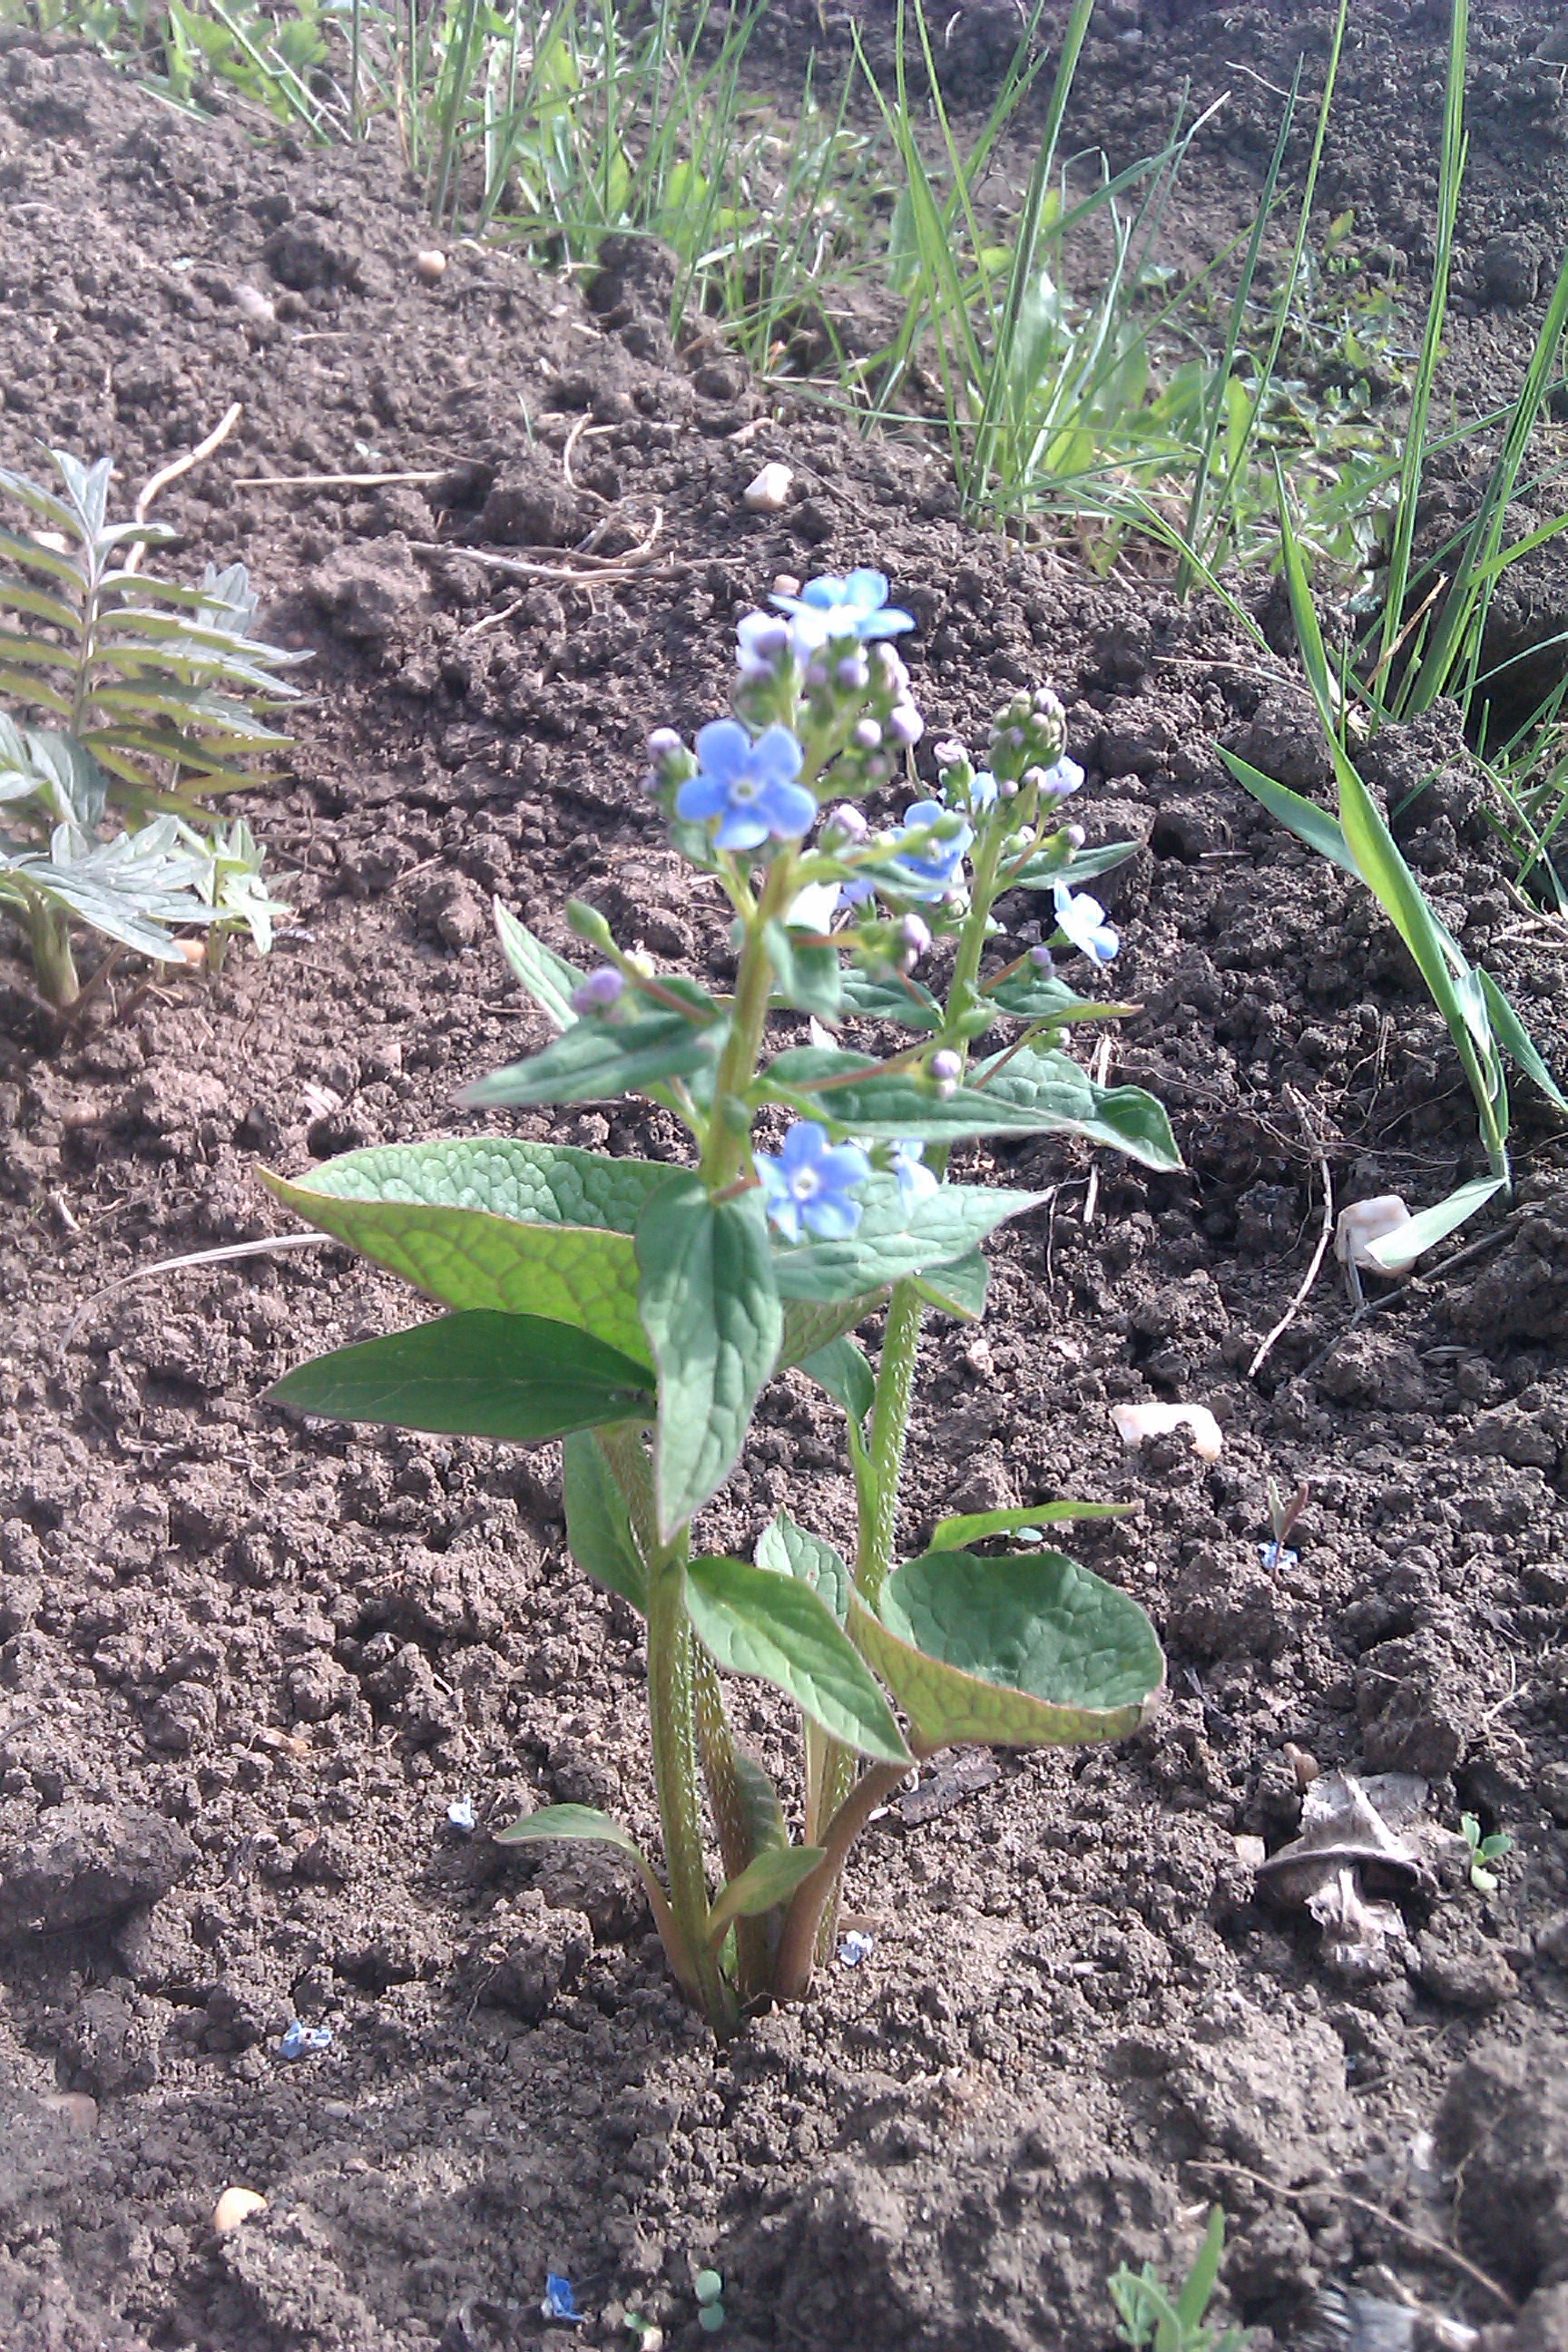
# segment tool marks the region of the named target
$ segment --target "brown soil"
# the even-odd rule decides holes
[[[1383,1302],[1359,1329],[1326,1276],[1255,1380],[1247,1366],[1300,1282],[1320,1226],[1323,1170],[1340,1200],[1396,1188],[1425,1202],[1477,1169],[1474,1115],[1426,995],[1364,895],[1288,839],[1226,777],[1216,740],[1310,789],[1322,764],[1300,694],[1209,610],[1100,586],[953,520],[938,461],[771,410],[717,349],[674,353],[632,252],[592,307],[504,254],[459,247],[436,289],[412,266],[421,218],[381,145],[357,158],[181,121],[68,48],[0,48],[0,460],[38,472],[40,442],[113,450],[132,490],[232,400],[245,417],[220,454],[160,507],[191,562],[243,557],[270,600],[268,625],[316,656],[287,788],[259,797],[298,918],[266,961],[237,954],[213,987],[151,988],[62,1035],[0,963],[7,1354],[0,1367],[0,2343],[7,2352],[500,2352],[536,2344],[547,2270],[593,2315],[579,2341],[614,2345],[627,2306],[661,2321],[673,2352],[705,2341],[689,2288],[711,2262],[734,2352],[1104,2352],[1104,2278],[1122,2260],[1182,2267],[1213,2200],[1232,2217],[1226,2285],[1257,2347],[1306,2347],[1326,2288],[1412,2297],[1490,2330],[1487,2352],[1568,2346],[1568,1162],[1540,1100],[1521,1083],[1519,1205],[1491,1244]],[[1156,1179],[1065,1144],[973,1155],[1049,1206],[1006,1231],[981,1328],[934,1330],[915,1427],[908,1534],[941,1509],[1074,1493],[1133,1502],[1079,1549],[1148,1605],[1167,1642],[1171,1694],[1152,1727],[1112,1751],[942,1765],[878,1824],[849,1899],[877,1940],[810,2008],[761,2019],[718,2052],[670,1992],[639,1899],[615,1865],[525,1862],[485,1834],[526,1803],[576,1799],[651,1829],[636,1624],[568,1567],[549,1454],[306,1429],[257,1402],[312,1349],[408,1318],[390,1283],[331,1250],[190,1270],[104,1295],[138,1268],[279,1229],[254,1175],[368,1143],[464,1129],[463,1084],[534,1039],[489,936],[495,890],[557,942],[570,890],[668,962],[723,970],[722,929],[635,789],[651,724],[692,726],[721,707],[732,621],[782,572],[876,561],[921,622],[910,658],[939,738],[1047,678],[1069,704],[1093,836],[1142,845],[1108,890],[1126,935],[1115,1067],[1171,1107],[1190,1173]],[[1355,1771],[1412,1771],[1517,1845],[1489,1898],[1448,1851],[1378,1972],[1336,1974],[1321,1937],[1257,1891],[1240,1839],[1295,1833],[1300,1791],[1288,1747]],[[1450,727],[1384,739],[1367,768],[1444,913],[1568,1067],[1556,930],[1504,888],[1476,785]],[[1128,11],[1086,62],[1081,136],[1143,145],[1179,76],[1235,58],[1276,80],[1321,17],[1264,7]],[[1330,177],[1414,248],[1429,200],[1435,12],[1372,5],[1346,68],[1365,130]],[[1502,226],[1563,232],[1561,121],[1520,63],[1552,12],[1482,7],[1482,43],[1507,53],[1465,260]],[[714,1540],[743,1545],[784,1500],[826,1533],[850,1516],[843,1458],[793,1376],[770,1396]],[[570,543],[603,523],[603,549],[660,533],[637,585],[588,591],[507,579],[466,550]],[[1108,1412],[1124,1399],[1206,1402],[1225,1424],[1213,1466],[1184,1443],[1128,1461]],[[1239,78],[1212,200],[1241,207],[1259,159]],[[1267,1482],[1312,1481],[1295,1561],[1268,1568]],[[624,1109],[530,1129],[613,1149],[668,1147]],[[805,495],[781,520],[744,513],[738,493],[764,457],[797,468]],[[439,478],[379,491],[256,487],[249,477],[374,469]],[[263,2192],[266,2215],[216,2239],[213,2200],[231,2183]],[[1468,336],[1484,377],[1500,314],[1477,299]],[[285,2027],[330,2026],[330,2049],[289,2063]],[[275,326],[234,307],[246,280],[275,299]]]

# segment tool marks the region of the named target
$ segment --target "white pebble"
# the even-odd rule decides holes
[[[58,2116],[75,2137],[93,2137],[98,2130],[99,2112],[97,2102],[89,2095],[82,2093],[48,2094],[42,2100],[43,2107]]]
[[[447,264],[447,255],[438,248],[421,249],[415,257],[415,265],[417,275],[426,282],[434,285],[444,276]]]
[[[276,322],[276,311],[272,300],[256,287],[241,281],[233,287],[232,297],[234,304],[247,320],[258,326],[270,326]]]
[[[224,2191],[217,2200],[213,2214],[213,2229],[219,2236],[230,2233],[254,2216],[268,2211],[268,2200],[258,2192],[243,2187],[231,2187]]]
[[[1368,1253],[1371,1244],[1399,1230],[1412,1220],[1406,1204],[1400,1196],[1387,1194],[1352,1204],[1342,1211],[1336,1224],[1335,1255],[1340,1263],[1363,1267],[1376,1265]]]
[[[764,514],[778,513],[785,509],[794,478],[792,469],[780,462],[771,462],[764,465],[742,493],[742,504],[752,512]]]
[[[1223,1436],[1212,1411],[1199,1404],[1121,1404],[1111,1409],[1112,1423],[1128,1450],[1136,1450],[1150,1439],[1186,1428],[1191,1433],[1194,1452],[1201,1460],[1211,1462],[1218,1458],[1223,1449]]]

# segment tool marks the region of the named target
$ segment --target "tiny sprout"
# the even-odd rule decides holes
[[[1482,1895],[1496,1894],[1499,1885],[1497,1874],[1487,1865],[1502,1859],[1513,1850],[1515,1840],[1507,1832],[1495,1832],[1483,1836],[1479,1819],[1470,1812],[1461,1815],[1461,1829],[1468,1852],[1468,1877],[1472,1887]]]
[[[1272,1540],[1259,1546],[1263,1567],[1275,1570],[1297,1565],[1298,1553],[1287,1548],[1288,1539],[1310,1496],[1310,1482],[1304,1480],[1287,1502],[1273,1479],[1268,1481],[1268,1509]]]
[[[693,2285],[699,2306],[698,2316],[699,2326],[705,2333],[718,2333],[725,2324],[726,2315],[721,2300],[723,2283],[721,2275],[713,2269],[706,2268],[697,2272]]]

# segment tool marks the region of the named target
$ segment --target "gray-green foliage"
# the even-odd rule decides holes
[[[1218,2281],[1225,2243],[1225,2216],[1217,2205],[1211,2211],[1204,2241],[1180,2289],[1167,2290],[1152,2264],[1145,2263],[1136,2274],[1124,2265],[1110,2280],[1109,2290],[1120,2320],[1119,2338],[1136,2352],[1246,2352],[1246,2331],[1231,2326],[1219,2332],[1204,2318]]]
[[[88,466],[57,450],[59,492],[1,468],[0,488],[27,519],[0,530],[0,695],[14,707],[0,713],[0,900],[21,922],[41,990],[56,1005],[70,1006],[79,992],[71,934],[75,926],[158,961],[186,961],[179,932],[205,931],[211,948],[241,929],[265,951],[280,906],[264,884],[261,854],[247,823],[215,811],[211,798],[258,781],[258,762],[288,742],[271,725],[271,710],[295,692],[279,673],[300,659],[253,636],[256,601],[243,565],[208,572],[196,589],[139,570],[142,551],[174,535],[144,520],[109,520],[110,458]]]

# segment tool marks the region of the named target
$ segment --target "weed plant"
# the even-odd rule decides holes
[[[198,590],[138,570],[142,552],[174,535],[142,519],[113,524],[107,518],[111,460],[87,467],[65,452],[53,452],[62,492],[0,469],[0,487],[38,527],[0,530],[0,560],[16,568],[0,578],[0,616],[16,625],[0,631],[0,694],[13,698],[16,715],[0,714],[0,902],[20,919],[41,992],[58,1007],[71,1008],[80,994],[71,929],[83,925],[115,944],[169,963],[190,961],[178,932],[203,929],[215,960],[229,934],[244,929],[265,952],[282,906],[267,890],[261,854],[246,822],[219,816],[210,800],[258,782],[257,761],[286,746],[268,714],[295,691],[278,673],[304,657],[264,644],[250,633],[257,605],[243,565],[208,571]]]
[[[1051,949],[1002,950],[994,907],[1011,891],[1046,894],[1058,951],[1104,966],[1120,941],[1083,883],[1127,850],[1088,852],[1062,809],[1082,775],[1064,755],[1061,707],[1048,692],[1017,695],[998,718],[981,769],[954,743],[937,747],[938,785],[890,825],[872,825],[858,803],[891,783],[923,730],[891,638],[910,625],[878,572],[824,578],[739,625],[734,712],[685,741],[658,730],[647,783],[680,854],[721,887],[733,912],[734,987],[723,996],[620,948],[599,913],[573,901],[567,918],[600,961],[586,971],[563,961],[501,908],[497,922],[514,972],[557,1034],[543,1050],[469,1089],[481,1108],[646,1098],[684,1129],[690,1157],[678,1166],[489,1135],[347,1154],[272,1192],[308,1222],[397,1272],[450,1311],[412,1329],[338,1350],[286,1376],[272,1396],[310,1413],[530,1443],[562,1439],[568,1538],[578,1566],[643,1614],[664,1876],[614,1819],[576,1805],[545,1807],[502,1833],[506,1842],[595,1839],[637,1861],[676,1977],[721,2034],[758,1999],[801,1996],[830,1939],[840,1871],[857,1835],[919,1758],[962,1739],[1024,1747],[1120,1737],[1142,1721],[1163,1678],[1152,1627],[1125,1595],[1044,1546],[990,1558],[974,1547],[1096,1511],[1068,1501],[942,1520],[924,1551],[900,1563],[896,1546],[902,1461],[924,1317],[983,1312],[985,1234],[1043,1196],[949,1181],[952,1148],[976,1138],[1068,1132],[1167,1171],[1180,1164],[1163,1110],[1141,1089],[1100,1087],[1062,1047],[1070,1027],[1124,1009],[1080,995],[1055,971]],[[692,1521],[731,1476],[764,1385],[795,1366],[843,1409],[859,1509],[855,1559],[784,1511],[759,1533],[750,1561],[701,1549]],[[795,1702],[803,1729],[797,1838],[781,1790],[733,1736],[721,1676],[759,1676]],[[699,1790],[700,1766],[722,1867],[710,1884]],[[842,1034],[892,1026],[903,1041],[884,1057]],[[878,1312],[884,1318],[876,1370],[850,1334]],[[941,941],[947,972],[940,992],[914,976]]]

